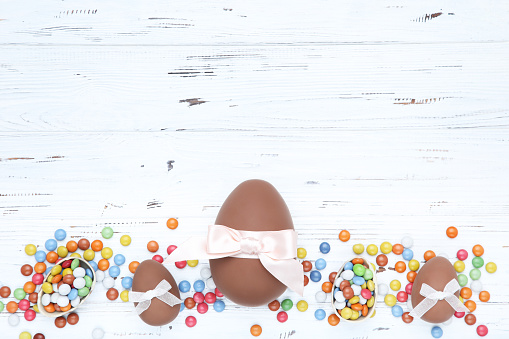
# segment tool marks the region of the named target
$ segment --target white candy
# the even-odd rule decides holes
[[[361,294],[359,297],[359,303],[362,304],[366,304],[367,300],[363,297],[362,296]]]
[[[57,303],[58,299],[60,296],[60,294],[58,293],[54,293],[50,295],[51,299],[52,304],[53,303]]]
[[[343,278],[345,280],[349,280],[353,279],[354,275],[354,272],[351,270],[346,270],[341,273],[341,278]]]
[[[69,303],[69,300],[67,296],[60,296],[57,301],[58,306],[62,307],[66,307]]]
[[[406,248],[411,248],[413,245],[413,239],[409,236],[404,236],[401,240],[401,244]]]
[[[86,285],[86,282],[84,278],[80,277],[78,278],[76,278],[73,283],[74,288],[78,289],[78,290],[82,288]]]
[[[17,326],[19,324],[20,320],[18,315],[14,313],[9,316],[8,321],[9,325],[13,326]]]
[[[75,298],[76,299],[71,300],[71,306],[73,307],[77,307],[79,305],[80,301],[80,297],[79,296]]]
[[[92,331],[92,335],[93,339],[102,339],[104,336],[105,332],[100,328],[96,328]]]
[[[53,292],[57,292],[59,291],[58,284],[56,283],[54,283],[52,284]]]
[[[106,277],[102,282],[104,287],[107,289],[114,287],[115,283],[115,281],[114,279],[110,277]]]
[[[43,294],[41,300],[42,305],[45,306],[49,305],[51,301],[51,295],[49,294]]]
[[[209,289],[214,290],[216,287],[216,285],[212,278],[208,278],[210,279],[207,279],[206,284]]]
[[[76,278],[84,277],[86,274],[86,273],[85,269],[81,267],[76,267],[78,268],[74,269],[73,274]]]
[[[341,283],[344,279],[340,277],[338,277],[335,282],[335,287],[339,287]]]
[[[379,283],[381,284],[378,284],[378,295],[383,296],[384,296],[388,293],[389,289],[388,285],[383,283]]]
[[[450,318],[446,321],[442,323],[442,325],[447,326],[451,324],[453,320],[453,317]]]
[[[206,267],[205,267],[201,269],[200,274],[203,280],[207,279],[211,277],[211,272],[210,268]]]
[[[351,285],[351,287],[353,290],[355,296],[359,296],[361,294],[361,290],[362,290],[361,286],[357,285]]]
[[[478,293],[482,291],[483,289],[483,288],[482,284],[480,280],[475,280],[471,282],[470,287],[473,292]]]
[[[98,282],[102,282],[105,277],[105,275],[104,271],[99,270],[95,272],[96,277],[96,281]]]
[[[345,306],[345,302],[343,301],[339,301],[337,299],[334,303],[334,307],[337,309],[343,309]]]
[[[319,291],[315,294],[315,298],[317,302],[324,302],[326,301],[326,297],[327,297],[325,292],[323,291]]]
[[[347,307],[350,307],[351,305],[351,303],[349,302],[347,302]]]
[[[59,294],[65,296],[69,294],[71,290],[71,289],[70,285],[66,284],[62,284],[60,287],[59,292]]]

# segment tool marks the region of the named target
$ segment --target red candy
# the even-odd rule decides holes
[[[204,301],[204,297],[203,293],[199,292],[196,292],[193,296],[193,300],[198,304],[203,303]]]
[[[152,259],[153,260],[154,260],[160,263],[163,263],[164,260],[162,256],[160,255],[154,255]]]
[[[362,289],[361,292],[361,296],[366,299],[369,300],[372,296],[371,292],[367,289]]]
[[[214,293],[210,292],[208,292],[207,294],[206,292],[205,298],[205,302],[209,304],[211,304],[215,302],[216,300],[216,295]]]
[[[187,261],[183,260],[185,261],[179,261],[175,262],[175,266],[180,269],[184,269],[182,268],[186,267],[187,263]]]
[[[487,335],[488,333],[488,328],[484,325],[479,325],[477,328],[477,334],[482,337]]]
[[[457,252],[457,258],[462,261],[466,260],[468,257],[468,252],[466,250],[462,249]]]
[[[203,314],[207,312],[208,310],[208,305],[205,303],[200,303],[197,305],[197,309],[198,313]]]
[[[34,320],[36,316],[36,312],[32,309],[27,309],[24,314],[24,318],[28,321],[32,321]]]
[[[413,283],[408,283],[405,287],[405,292],[410,295],[411,295],[412,290],[413,286]]]
[[[62,261],[61,266],[63,269],[68,268],[71,266],[72,262],[72,260],[67,260],[63,262]]]
[[[215,295],[218,297],[222,297],[224,296],[216,287],[215,289]]]
[[[172,252],[178,247],[174,245],[170,245],[169,247],[168,245],[167,252],[168,255],[172,253]]]
[[[397,300],[400,302],[406,302],[408,299],[408,295],[407,293],[403,291],[399,291],[397,294]]]
[[[457,312],[457,310],[454,314],[455,317],[460,318],[464,317],[465,316],[465,312]]]
[[[37,273],[32,276],[32,282],[36,285],[41,285],[44,281],[44,276],[42,274],[38,273]]]
[[[284,311],[282,311],[277,314],[277,320],[282,323],[287,321],[288,319],[288,314]]]
[[[193,316],[188,316],[185,321],[185,322],[188,327],[193,327],[195,326],[197,322],[195,317]]]
[[[19,309],[25,311],[29,309],[30,308],[30,304],[29,300],[25,299],[23,299],[19,301],[18,305]]]

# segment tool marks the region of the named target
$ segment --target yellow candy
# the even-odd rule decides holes
[[[71,275],[73,274],[73,270],[71,268],[67,268],[62,271],[62,276],[65,276],[69,274]]]
[[[464,271],[465,269],[465,265],[463,261],[459,260],[455,262],[454,265],[455,270],[459,273]]]
[[[458,297],[461,303],[464,303],[464,298],[463,300],[462,296],[460,296]]]
[[[47,282],[44,282],[41,287],[44,292],[48,294],[52,293],[53,292],[53,288],[51,283]]]
[[[366,289],[367,288],[367,284],[365,283],[361,285],[361,289]]]
[[[366,303],[366,305],[369,307],[367,308],[371,308],[374,305],[375,299],[373,295]]]
[[[85,260],[90,261],[94,259],[95,257],[95,253],[92,249],[88,249],[84,251],[83,256]]]
[[[384,301],[386,305],[391,307],[395,305],[397,300],[395,296],[391,294],[387,294],[384,299]]]
[[[120,239],[120,241],[121,245],[126,246],[130,245],[131,241],[131,237],[128,235],[122,235]]]
[[[372,268],[375,272],[377,270],[376,266],[372,263],[371,264]]]
[[[304,300],[300,300],[297,304],[297,306],[296,306],[299,311],[304,312],[308,309],[308,303]]]
[[[39,310],[37,304],[34,304],[32,307],[35,312],[39,313]]]
[[[378,247],[376,245],[372,244],[370,244],[369,246],[368,244],[366,251],[368,254],[373,256],[377,254],[378,252]]]
[[[417,271],[419,269],[420,265],[420,264],[417,260],[413,259],[409,261],[408,266],[411,271]]]
[[[125,302],[128,302],[129,300],[129,291],[127,290],[125,290],[120,293],[120,299]]]
[[[30,333],[26,331],[22,332],[21,332],[19,336],[19,339],[32,339],[32,337]]]
[[[307,251],[303,248],[298,248],[297,251],[297,257],[300,259],[304,259],[306,257],[307,253]]]
[[[341,310],[341,314],[340,314],[342,318],[346,319],[350,319],[350,316],[351,318],[353,312],[352,311],[349,307],[346,307]]]
[[[101,250],[101,254],[104,259],[109,259],[113,256],[113,252],[111,248],[107,247],[105,247]]]
[[[390,283],[390,288],[395,291],[399,291],[401,287],[401,285],[400,281],[396,280],[392,280]]]
[[[55,265],[51,270],[51,275],[53,275],[54,276],[60,274],[62,270],[62,266],[60,265]]]
[[[355,296],[350,299],[349,300],[350,304],[353,304],[351,305],[358,303],[360,300],[361,299],[357,296]]]
[[[353,248],[354,253],[358,254],[362,254],[364,251],[364,245],[360,244],[354,244],[352,250]]]
[[[29,244],[25,246],[25,253],[30,256],[34,256],[37,251],[37,250],[36,246],[32,244]]]
[[[373,312],[370,318],[373,318],[375,316],[376,312],[376,310],[373,310]]]
[[[371,291],[374,291],[375,287],[375,285],[373,281],[371,280],[370,279],[367,283],[367,289]]]
[[[195,267],[197,266],[199,261],[197,260],[187,260],[187,265],[190,267]]]
[[[79,253],[75,252],[76,253],[72,253],[70,256],[70,257],[77,258],[81,258],[81,255]]]
[[[391,243],[387,242],[383,242],[380,246],[380,249],[382,253],[387,254],[391,253],[392,249],[392,247]]]
[[[52,279],[55,277],[53,275],[49,274],[46,280],[47,282],[52,283]]]
[[[496,272],[497,268],[497,265],[495,263],[491,262],[490,262],[486,264],[485,268],[488,273],[492,273]]]
[[[352,311],[352,316],[351,314],[350,320],[354,320],[358,319],[360,315],[359,312],[360,311]]]
[[[67,256],[68,252],[68,249],[64,246],[59,246],[57,249],[57,254],[61,257],[63,258]]]

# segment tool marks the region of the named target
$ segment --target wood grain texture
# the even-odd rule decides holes
[[[323,256],[328,262],[322,281],[352,255],[351,245],[400,241],[404,233],[415,237],[414,254],[420,261],[426,249],[445,254],[454,262],[456,251],[480,243],[485,247],[485,261],[495,261],[500,269],[492,276],[483,269],[481,281],[493,298],[487,303],[478,303],[477,322],[488,325],[491,338],[507,338],[509,329],[507,284],[509,193],[509,129],[508,6],[506,2],[436,1],[413,3],[398,0],[347,2],[260,1],[256,2],[156,1],[113,3],[94,1],[4,1],[0,6],[0,164],[0,281],[14,289],[26,281],[18,271],[22,264],[35,262],[23,252],[29,242],[41,247],[57,228],[67,229],[68,239],[98,239],[103,226],[112,226],[116,235],[104,242],[131,261],[151,258],[145,243],[157,238],[162,256],[169,244],[179,244],[191,235],[202,235],[214,220],[225,197],[243,180],[260,177],[273,183],[290,207],[301,246],[306,248],[311,262]],[[329,315],[329,303],[317,303],[314,296],[322,284],[309,282],[303,298],[310,304],[306,313],[291,309],[288,322],[281,324],[267,307],[245,308],[227,301],[224,313],[185,311],[169,326],[153,329],[138,320],[131,303],[109,302],[101,285],[79,310],[80,324],[59,329],[42,316],[13,328],[7,325],[8,312],[0,313],[2,336],[16,339],[22,330],[54,336],[88,338],[94,327],[106,329],[106,338],[187,337],[250,337],[249,326],[260,323],[265,338],[308,338],[312,336],[358,338],[430,337],[431,324],[415,321],[408,326],[394,316],[380,299],[375,316],[360,327],[342,322],[336,328],[314,319],[314,310],[324,308]],[[443,328],[446,337],[476,338],[475,329],[457,319]],[[195,268],[170,269],[176,280],[196,281],[204,261]],[[406,281],[405,276],[389,270],[378,275],[379,282]],[[168,217],[178,217],[181,226],[173,232],[164,226]],[[353,237],[346,245],[336,238],[341,229],[349,229]],[[457,239],[447,239],[445,229],[452,224],[460,230]],[[184,325],[186,315],[196,315],[199,324],[191,330]],[[127,249],[118,244],[121,234],[130,234],[134,240]],[[328,241],[332,248],[328,255],[319,254],[320,242]],[[298,295],[288,290],[283,296],[298,302]],[[120,277],[133,275],[123,266]],[[397,259],[389,255],[389,266]]]

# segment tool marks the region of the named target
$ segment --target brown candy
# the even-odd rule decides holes
[[[278,311],[280,307],[280,302],[277,300],[275,300],[273,301],[268,304],[269,309],[272,311]]]
[[[29,276],[31,275],[33,271],[33,267],[31,265],[27,264],[26,264],[22,266],[20,270],[22,275],[25,276]]]
[[[74,282],[75,278],[72,274],[68,274],[64,276],[62,281],[66,284],[70,285]]]
[[[67,317],[67,321],[69,324],[70,325],[74,325],[78,323],[79,319],[79,317],[77,313],[70,313]]]
[[[66,317],[61,316],[59,317],[57,317],[54,322],[56,327],[61,328],[65,327],[67,322],[65,318]]]
[[[465,323],[469,325],[474,325],[476,322],[476,318],[474,314],[470,313],[465,316]]]
[[[107,292],[106,295],[109,300],[116,300],[118,298],[119,294],[118,290],[114,288],[110,288]]]
[[[350,287],[345,287],[342,291],[345,299],[349,299],[353,298],[354,294],[354,292],[352,288]]]
[[[304,260],[302,263],[302,269],[304,269],[304,272],[309,272],[313,268],[313,264],[308,260]]]
[[[2,298],[6,298],[10,296],[11,292],[10,288],[6,286],[4,286],[0,288],[0,295]]]
[[[387,265],[388,263],[388,259],[386,255],[385,254],[381,254],[376,257],[376,262],[378,266],[382,266],[382,267]]]
[[[305,275],[304,276],[304,287],[305,285],[306,287],[309,282],[309,277]]]
[[[185,299],[184,304],[187,309],[191,309],[194,308],[194,307],[196,303],[192,297],[189,297]]]
[[[84,238],[78,241],[78,248],[82,250],[87,250],[90,246],[90,241]]]
[[[335,278],[336,280],[337,272],[331,272],[329,276],[329,281],[334,284]]]
[[[61,312],[61,310],[60,306],[56,303],[53,304],[53,305],[56,312]]]
[[[32,292],[34,293],[30,293],[28,298],[31,303],[36,304],[38,299],[38,293],[36,292]]]
[[[45,337],[42,333],[38,333],[34,335],[33,339],[45,339]]]
[[[411,323],[414,319],[413,317],[409,315],[409,312],[406,312],[402,314],[402,318],[403,322],[407,323]]]
[[[339,288],[342,292],[346,287],[350,287],[350,282],[347,280],[343,280],[340,284]]]

